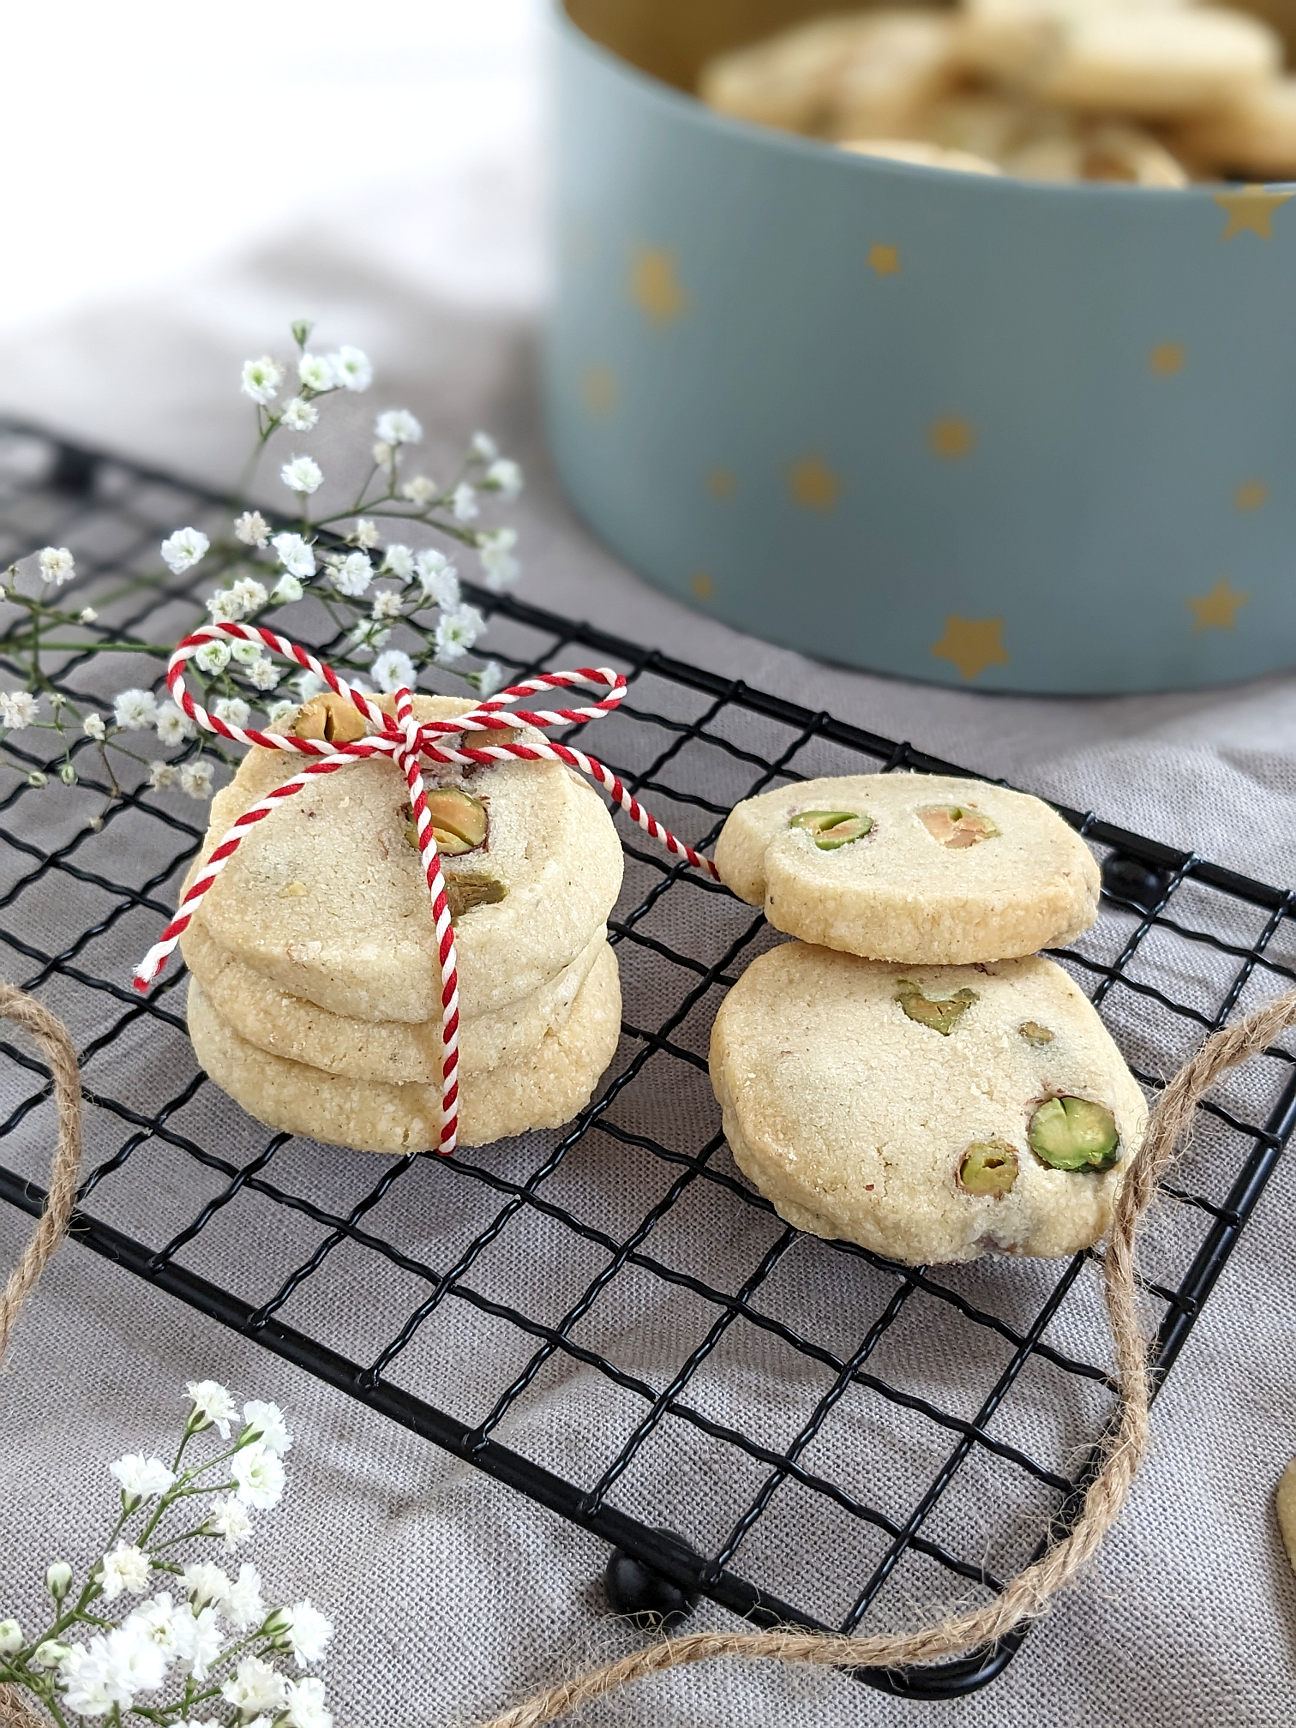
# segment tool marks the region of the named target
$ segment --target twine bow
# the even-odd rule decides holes
[[[230,740],[314,759],[237,818],[192,882],[173,918],[137,970],[133,983],[142,991],[159,975],[203,898],[250,830],[316,777],[373,757],[389,757],[402,772],[409,788],[418,845],[433,911],[442,984],[442,1100],[438,1151],[445,1156],[455,1149],[458,1124],[458,1000],[457,959],[450,908],[425,790],[423,763],[471,765],[510,760],[556,760],[595,779],[631,818],[670,853],[716,878],[712,862],[677,838],[640,805],[616,774],[593,758],[556,742],[504,741],[465,749],[461,739],[464,732],[502,730],[519,723],[538,729],[583,724],[614,712],[628,692],[624,675],[597,667],[541,674],[505,690],[461,716],[423,721],[414,718],[411,691],[398,688],[394,717],[295,642],[262,627],[231,621],[202,626],[179,642],[168,663],[167,683],[174,701],[196,726]],[[224,637],[255,642],[320,677],[329,689],[351,703],[374,730],[352,742],[333,742],[240,727],[206,711],[184,684],[184,666],[207,642]],[[590,706],[549,710],[511,709],[516,701],[538,692],[589,684],[608,693]]]

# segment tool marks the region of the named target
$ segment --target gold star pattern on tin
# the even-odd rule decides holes
[[[707,573],[703,571],[696,571],[689,579],[689,589],[694,599],[702,603],[708,603],[714,599],[715,591],[714,579]]]
[[[933,657],[951,661],[965,681],[974,681],[988,666],[1009,663],[1010,657],[1003,644],[1004,618],[969,619],[958,615],[946,615],[943,637],[929,650]]]
[[[1214,202],[1228,214],[1228,221],[1221,235],[1222,241],[1230,241],[1240,234],[1250,232],[1265,240],[1272,239],[1272,224],[1274,213],[1296,193],[1271,191],[1262,185],[1248,185],[1235,190],[1214,194]]]
[[[842,481],[823,458],[815,455],[808,455],[793,463],[788,470],[788,482],[793,501],[803,508],[826,512],[834,507],[842,489]]]
[[[1238,511],[1249,512],[1260,509],[1267,502],[1269,489],[1267,483],[1261,480],[1252,480],[1239,484],[1234,493],[1233,502]]]
[[[901,270],[899,251],[896,245],[878,242],[871,246],[868,256],[869,267],[879,276],[888,276],[898,274]]]
[[[672,323],[682,316],[688,304],[687,295],[679,279],[677,259],[674,250],[638,245],[633,250],[630,274],[630,292],[634,301],[650,322],[661,325]]]
[[[1237,611],[1250,599],[1249,593],[1233,590],[1227,578],[1222,578],[1208,594],[1201,597],[1190,597],[1186,603],[1194,613],[1194,634],[1213,629],[1231,630],[1235,628]]]
[[[1183,370],[1186,358],[1185,349],[1181,344],[1173,342],[1164,342],[1153,347],[1148,356],[1148,364],[1151,371],[1158,376],[1175,376]]]
[[[931,426],[928,433],[928,443],[933,453],[946,460],[959,460],[970,454],[976,443],[976,431],[968,420],[952,415],[939,418]]]
[[[581,380],[581,395],[585,406],[591,414],[601,417],[611,414],[617,406],[619,398],[619,386],[616,374],[609,365],[590,365],[585,371]]]
[[[731,499],[736,495],[738,488],[738,478],[731,468],[723,466],[716,466],[709,471],[706,478],[706,487],[711,496],[724,501]]]

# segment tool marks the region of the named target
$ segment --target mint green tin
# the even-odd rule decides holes
[[[703,51],[746,32],[804,14],[804,3],[739,8],[730,0],[575,0],[558,15],[556,130],[557,279],[544,360],[549,437],[565,486],[592,528],[646,578],[732,625],[826,659],[933,682],[1029,692],[1135,692],[1229,682],[1296,665],[1296,187],[1049,186],[907,167],[714,116],[683,89]]]

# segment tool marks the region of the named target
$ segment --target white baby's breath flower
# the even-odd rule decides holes
[[[100,1571],[100,1587],[105,1600],[114,1601],[124,1592],[134,1595],[142,1593],[148,1586],[151,1570],[149,1557],[137,1546],[120,1540],[110,1554],[104,1556]]]
[[[520,574],[520,567],[512,552],[517,542],[517,532],[511,528],[501,528],[479,533],[477,544],[488,588],[495,592],[500,592],[512,585]]]
[[[274,537],[271,544],[285,570],[290,574],[301,579],[307,579],[315,573],[316,565],[313,548],[301,535],[293,533],[282,533]]]
[[[282,721],[300,705],[291,699],[280,699],[270,705],[267,711],[268,722],[271,729],[277,729]]]
[[[263,549],[268,543],[270,525],[259,511],[244,511],[235,521],[234,530],[236,538],[245,545]]]
[[[276,1403],[251,1399],[243,1406],[244,1434],[255,1433],[261,1446],[278,1457],[285,1455],[292,1447],[292,1438],[281,1409]]]
[[[411,658],[399,649],[388,649],[376,658],[372,667],[372,675],[380,690],[390,693],[401,687],[412,688],[415,681],[415,671]]]
[[[155,725],[158,710],[155,697],[150,691],[134,687],[121,691],[116,697],[114,703],[114,720],[116,725],[125,730],[141,730]]]
[[[337,383],[342,387],[355,392],[361,392],[369,388],[372,382],[373,374],[371,363],[365,353],[356,347],[344,345],[328,357]]]
[[[236,1708],[245,1723],[264,1711],[272,1718],[280,1712],[287,1697],[287,1681],[269,1663],[256,1656],[246,1656],[240,1660],[234,1676],[224,1682],[220,1691],[226,1701]]]
[[[245,361],[242,368],[241,385],[242,391],[256,403],[263,406],[271,402],[282,384],[284,375],[283,368],[269,356],[264,356],[259,359]]]
[[[72,580],[75,575],[75,562],[69,548],[48,546],[40,551],[38,561],[39,573],[42,581],[53,586],[59,586],[68,581]]]
[[[252,664],[263,654],[263,648],[259,641],[251,639],[240,639],[231,642],[231,658],[235,663],[245,666]]]
[[[55,1600],[60,1600],[66,1595],[71,1583],[73,1574],[71,1566],[65,1562],[54,1562],[48,1566],[46,1574],[46,1587]]]
[[[400,616],[402,609],[402,597],[398,590],[385,589],[375,593],[372,604],[372,617],[376,620],[389,620]]]
[[[288,1681],[287,1716],[291,1728],[332,1728],[333,1717],[326,1707],[324,1683],[320,1679],[308,1676],[296,1681]]]
[[[243,615],[243,609],[232,589],[218,589],[209,595],[206,602],[211,621],[218,623],[239,621]]]
[[[201,760],[184,764],[181,768],[181,790],[195,800],[201,800],[210,796],[213,783],[213,768],[208,762]]]
[[[354,653],[372,655],[385,646],[391,635],[390,627],[378,624],[370,618],[358,621],[347,634],[346,641]]]
[[[231,1423],[237,1413],[237,1407],[232,1396],[224,1386],[212,1379],[187,1384],[186,1391],[193,1407],[190,1418],[190,1425],[195,1433],[214,1426],[221,1437],[226,1440],[230,1435]]]
[[[378,544],[380,537],[376,523],[370,519],[360,518],[355,521],[346,537],[349,543],[363,550],[370,550]]]
[[[17,690],[9,692],[0,692],[0,726],[10,731],[19,731],[30,725],[37,719],[39,712],[39,698],[26,690]]]
[[[250,717],[250,708],[248,703],[240,697],[224,697],[215,702],[212,711],[216,718],[233,727],[242,728],[246,726]]]
[[[457,521],[465,522],[476,519],[480,512],[476,492],[473,486],[465,481],[456,487],[451,500],[451,511]]]
[[[59,1667],[71,1653],[71,1648],[66,1644],[56,1640],[46,1640],[37,1646],[32,1658],[36,1665],[44,1668],[53,1669]]]
[[[384,468],[392,463],[395,453],[393,446],[381,440],[377,440],[373,445],[371,453],[374,464],[379,467]]]
[[[226,641],[214,638],[207,641],[195,651],[193,658],[195,663],[201,671],[210,676],[218,675],[228,665],[230,658],[230,647]]]
[[[285,1480],[285,1471],[280,1459],[262,1443],[254,1443],[236,1454],[231,1461],[231,1473],[235,1481],[237,1497],[246,1505],[254,1509],[272,1509],[282,1496]]]
[[[417,563],[417,573],[424,600],[450,610],[460,604],[461,596],[457,569],[437,549],[429,548],[420,552]]]
[[[423,435],[422,425],[412,413],[404,409],[390,409],[379,414],[375,424],[377,439],[391,447],[419,443]]]
[[[280,680],[279,668],[267,658],[259,657],[246,668],[244,675],[254,688],[263,692],[274,688]]]
[[[477,609],[468,605],[462,605],[451,610],[443,612],[435,630],[436,658],[443,664],[450,664],[462,658],[485,630],[485,620]]]
[[[174,747],[193,737],[196,730],[193,723],[178,705],[172,701],[167,700],[159,704],[155,716],[155,726],[160,742],[167,746]]]
[[[141,1454],[130,1454],[116,1460],[109,1467],[110,1473],[118,1482],[126,1499],[135,1501],[165,1493],[175,1482],[175,1474],[157,1458],[147,1458]]]
[[[482,460],[488,462],[494,461],[499,455],[498,443],[489,433],[480,430],[474,433],[471,442],[472,453]]]
[[[246,1563],[241,1566],[237,1577],[228,1588],[223,1605],[224,1615],[236,1629],[245,1631],[255,1626],[259,1627],[265,1616],[260,1577],[256,1566]]]
[[[319,489],[324,477],[319,465],[310,456],[294,456],[280,469],[280,477],[284,485],[299,496],[309,496]]]
[[[183,1568],[180,1578],[192,1609],[196,1613],[208,1606],[223,1607],[231,1584],[230,1577],[219,1567],[210,1563],[190,1563]]]
[[[22,1647],[25,1641],[20,1624],[12,1617],[0,1621],[0,1656],[10,1655]]]
[[[175,531],[161,543],[160,554],[164,562],[173,574],[179,575],[196,565],[208,551],[210,543],[206,534],[192,527],[186,527]]]
[[[483,483],[487,487],[498,492],[507,499],[515,499],[523,491],[524,479],[522,469],[516,461],[501,458],[491,463]]]
[[[252,1532],[251,1521],[245,1507],[236,1497],[231,1496],[214,1502],[202,1526],[202,1534],[223,1538],[224,1547],[231,1551],[249,1538]],[[271,725],[277,724],[284,715],[270,710]],[[286,712],[292,711],[294,704],[287,702],[274,705]]]
[[[301,599],[304,587],[298,577],[285,572],[279,579],[271,590],[270,599],[273,604],[280,605],[290,604]]]
[[[420,475],[411,478],[401,488],[401,495],[421,509],[426,509],[437,498],[439,490],[436,484],[428,476]]]
[[[295,397],[286,404],[282,412],[282,424],[293,431],[304,432],[312,430],[319,421],[319,409],[312,403],[301,397]]]
[[[173,763],[157,760],[149,763],[149,786],[153,789],[167,789],[177,786],[180,780],[179,770]]]
[[[355,598],[365,594],[374,574],[367,554],[357,551],[351,553],[335,565],[329,577],[332,586],[341,594]]]
[[[303,386],[315,393],[327,392],[337,387],[339,382],[331,356],[313,354],[306,352],[301,355],[298,362],[298,377]]]
[[[88,606],[81,609],[78,615],[78,622],[82,625],[88,626],[98,621],[98,611],[93,607]]]
[[[291,1650],[299,1669],[321,1659],[333,1632],[333,1624],[306,1599],[280,1611],[276,1621],[274,1641],[277,1647]],[[281,1619],[283,1623],[281,1630],[277,1624]]]
[[[156,1690],[165,1680],[167,1663],[165,1654],[156,1643],[145,1635],[139,1626],[128,1621],[107,1634],[103,1656],[106,1685],[112,1700],[127,1708],[131,1707],[138,1692]]]
[[[415,569],[415,555],[409,546],[398,543],[394,543],[387,546],[380,569],[383,573],[392,575],[402,580],[408,579]]]
[[[505,675],[502,667],[496,660],[489,660],[482,666],[476,676],[475,687],[480,697],[486,701],[504,687]]]
[[[197,1611],[183,1604],[177,1609],[174,1622],[175,1642],[175,1656],[181,1667],[199,1681],[206,1679],[210,1669],[221,1657],[223,1640],[218,1609],[212,1604]]]
[[[81,726],[84,735],[97,742],[103,741],[106,733],[105,721],[99,713],[89,713],[82,719]]]
[[[177,1645],[176,1619],[181,1611],[188,1616],[187,1605],[177,1610],[170,1593],[163,1593],[150,1598],[133,1612],[127,1623],[134,1626],[138,1635],[154,1642],[168,1657],[175,1654]]]
[[[107,1714],[116,1701],[108,1686],[106,1655],[106,1639],[97,1635],[89,1645],[73,1644],[60,1663],[61,1703],[78,1716],[95,1717]]]
[[[235,581],[230,590],[237,599],[245,614],[257,610],[266,604],[267,594],[265,587],[260,581],[252,577],[244,576]]]

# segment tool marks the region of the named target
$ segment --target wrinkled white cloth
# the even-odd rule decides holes
[[[1296,801],[1296,678],[1194,695],[1056,702],[930,689],[831,668],[741,636],[653,592],[593,542],[559,494],[542,447],[534,384],[538,222],[528,154],[507,139],[336,205],[151,297],[139,291],[0,330],[0,405],[208,479],[235,471],[247,429],[237,362],[272,345],[289,317],[309,308],[328,342],[354,341],[371,351],[382,381],[372,405],[408,404],[429,427],[430,463],[480,424],[525,462],[531,485],[520,506],[528,598],[1100,815],[1274,883],[1289,884]],[[252,1549],[273,1596],[309,1595],[338,1622],[326,1672],[339,1728],[379,1721],[420,1728],[475,1721],[640,1636],[606,1616],[598,1581],[607,1552],[595,1539],[76,1245],[66,1245],[29,1306],[0,1384],[0,1610],[30,1618],[48,1559],[84,1560],[109,1506],[106,1460],[153,1445],[181,1416],[183,1382],[208,1375],[286,1407],[296,1432],[288,1497]],[[592,1722],[739,1728],[925,1722],[981,1728],[1278,1726],[1291,1720],[1296,1679],[1296,1585],[1273,1520],[1273,1484],[1296,1447],[1292,1232],[1296,1171],[1289,1156],[1279,1169],[1156,1408],[1154,1452],[1123,1519],[1096,1561],[986,1692],[951,1704],[904,1704],[832,1673],[718,1663],[666,1676],[587,1713]],[[626,1432],[630,1404],[572,1363],[548,1367],[501,1437],[575,1480],[589,1480]],[[624,1486],[626,1508],[695,1536],[719,1539],[762,1477],[672,1428]],[[931,1457],[932,1435],[852,1394],[805,1460],[888,1510],[907,1514]],[[827,1386],[754,1330],[721,1351],[689,1395],[712,1415],[784,1444]],[[828,1609],[858,1570],[854,1541],[812,1495],[781,1492],[740,1558],[804,1606]],[[405,1383],[473,1421],[533,1348],[465,1303],[406,1357]],[[344,1248],[284,1317],[364,1359],[391,1335],[426,1287]],[[916,1304],[876,1370],[967,1416],[1002,1361],[942,1303]],[[203,1232],[188,1263],[257,1302],[323,1238],[320,1227],[247,1198]],[[628,1274],[591,1314],[586,1341],[654,1384],[695,1344],[702,1307]],[[734,1290],[774,1235],[766,1221],[700,1186],[652,1240],[664,1260]],[[482,1292],[510,1291],[553,1321],[602,1263],[530,1222],[506,1229],[475,1277]],[[370,1221],[415,1256],[445,1265],[501,1203],[430,1171],[409,1179]],[[96,1206],[121,1228],[142,1227],[159,1244],[225,1184],[159,1143],[132,1154],[133,1186],[104,1183]],[[937,1533],[1003,1571],[1025,1559],[1043,1504],[996,1464]],[[769,1308],[846,1351],[880,1282],[823,1254],[770,1288]],[[671,1175],[589,1153],[564,1170],[562,1198],[612,1233],[631,1228]],[[999,1437],[1073,1461],[1097,1409],[1066,1377],[1041,1372]],[[296,1149],[273,1162],[272,1179],[328,1210],[353,1205],[375,1180],[373,1160]],[[234,1161],[265,1140],[208,1086],[179,1128]],[[127,1039],[111,1060],[148,1096],[190,1060],[181,1036]],[[1045,1285],[1031,1268],[986,1268],[944,1280],[1013,1319]],[[949,1581],[919,1563],[879,1605],[880,1624],[912,1623],[951,1600]],[[1190,1045],[1135,999],[1109,1004],[1129,1046],[1170,1067]],[[1151,945],[1142,976],[1204,1001],[1226,973]],[[666,1096],[683,1143],[701,1146],[717,1126],[704,1079]],[[25,938],[49,951],[71,910],[49,892],[19,901]],[[0,1156],[37,1175],[50,1143],[48,1113],[38,1112]],[[136,957],[156,931],[135,914],[94,955],[99,970]],[[645,950],[622,948],[628,1003],[651,1006],[660,978]],[[1057,1346],[1096,1353],[1102,1324],[1087,1290]],[[107,870],[130,858],[129,830],[108,829],[83,854]],[[0,1207],[0,1267],[18,1254],[28,1220]],[[84,1001],[61,981],[44,995],[87,1036]],[[1228,1150],[1207,1128],[1189,1166],[1212,1193],[1211,1159]],[[1178,1228],[1168,1210],[1154,1229],[1154,1257],[1174,1263]],[[91,1112],[89,1157],[104,1156],[110,1127]],[[1230,1082],[1239,1110],[1255,1104],[1262,1081]],[[0,944],[0,970],[21,981],[30,965]],[[534,1168],[521,1149],[491,1165],[514,1176]],[[28,1084],[4,1065],[0,1110]],[[704,1603],[693,1626],[738,1624]],[[1195,921],[1234,916],[1200,904]]]

